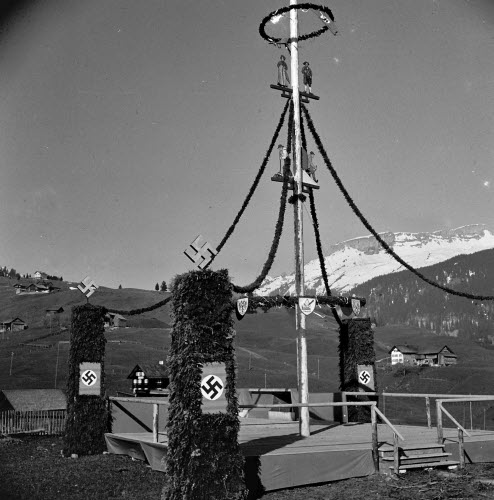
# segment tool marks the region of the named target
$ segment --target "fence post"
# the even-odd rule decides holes
[[[346,406],[342,406],[342,416],[343,424],[347,424],[348,422],[348,406],[344,405]],[[347,403],[347,397],[346,392],[343,391],[342,394],[342,402]]]
[[[436,412],[437,426],[438,444],[443,444],[443,435],[442,414],[442,404],[440,400],[436,400]]]
[[[159,434],[158,434],[159,414],[159,406],[157,403],[153,404],[153,442],[157,443]]]
[[[425,401],[426,399],[426,404],[427,420],[428,428],[430,429],[432,424],[431,422],[431,418],[430,401],[430,397],[428,396],[426,396]]]
[[[378,434],[377,417],[375,409],[375,404],[371,406],[371,415],[372,437],[372,451],[375,470],[375,473],[379,473],[379,466],[378,443]]]
[[[464,434],[462,429],[458,427],[458,433],[459,453],[459,466],[462,470],[465,466],[464,442]]]
[[[394,468],[395,474],[399,474],[400,459],[399,452],[399,439],[397,434],[393,432],[393,450],[394,464]]]

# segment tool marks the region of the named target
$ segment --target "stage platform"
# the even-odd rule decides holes
[[[311,437],[301,438],[299,434],[298,422],[280,421],[255,418],[241,418],[239,441],[242,452],[246,458],[246,479],[250,488],[262,487],[265,491],[319,483],[369,475],[376,472],[372,455],[371,424],[351,424],[343,425],[335,423],[316,421],[311,422]],[[153,469],[163,471],[165,466],[167,445],[167,435],[160,432],[158,443],[153,442],[152,432],[135,433],[110,433],[105,435],[109,453],[125,454],[137,459],[147,461]],[[469,431],[472,437],[465,436],[466,463],[487,462],[494,462],[494,431]],[[417,426],[396,426],[405,439],[404,445],[411,445],[419,443],[437,443],[437,429]],[[457,429],[444,428],[444,442],[446,451],[452,453],[452,458],[458,457]],[[393,442],[392,430],[386,425],[378,424],[378,439],[380,447],[392,446]]]

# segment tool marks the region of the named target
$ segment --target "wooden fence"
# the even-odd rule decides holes
[[[6,435],[8,434],[27,433],[51,435],[58,435],[63,434],[65,428],[66,410],[51,410],[29,411],[0,411],[0,434]]]

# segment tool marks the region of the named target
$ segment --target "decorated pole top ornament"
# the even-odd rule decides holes
[[[262,19],[259,29],[259,33],[261,37],[271,44],[280,45],[287,45],[295,41],[299,42],[320,36],[328,30],[335,35],[339,34],[336,26],[334,16],[332,12],[328,7],[311,3],[302,3],[300,4],[295,4],[275,10]],[[318,17],[322,24],[320,28],[305,34],[299,35],[295,38],[289,37],[291,35],[278,37],[267,33],[265,29],[278,25],[280,22],[291,10],[300,10],[304,13],[311,11]]]

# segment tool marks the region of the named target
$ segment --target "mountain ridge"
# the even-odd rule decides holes
[[[480,251],[494,248],[494,228],[486,224],[471,224],[452,229],[446,229],[430,232],[398,232],[394,233],[388,232],[379,234],[383,239],[402,259],[415,268],[419,268],[439,263],[459,255],[470,254]],[[373,278],[401,271],[405,268],[385,251],[374,236],[369,235],[351,239],[332,245],[329,253],[324,259],[332,293],[347,293],[353,288]],[[258,295],[295,295],[295,275],[291,274],[274,277],[268,276],[257,292]],[[318,259],[314,259],[304,266],[304,276],[305,292],[309,294],[326,294]]]

